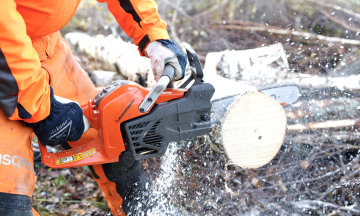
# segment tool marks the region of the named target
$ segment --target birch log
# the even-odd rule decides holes
[[[222,124],[221,134],[222,138],[222,143],[229,158],[233,163],[244,168],[258,168],[270,162],[277,154],[284,140],[286,129],[286,118],[284,110],[277,101],[259,92],[248,93],[239,98],[237,102],[231,108],[227,114]]]
[[[139,75],[146,80],[147,86],[153,86],[155,83],[153,75],[151,69],[151,65],[149,59],[145,57],[140,56],[136,46],[134,44],[123,41],[120,37],[97,35],[92,37],[84,33],[77,32],[66,33],[65,38],[72,47],[80,53],[84,53],[97,60],[103,62],[115,70],[123,77],[131,81],[136,81]]]
[[[218,75],[209,75],[203,79],[212,84],[215,88],[215,93],[213,97],[212,121],[218,122],[210,133],[225,150],[225,153],[232,163],[244,168],[258,168],[270,162],[277,154],[284,140],[286,129],[286,116],[283,107],[274,99],[260,92],[253,86],[243,84],[230,80],[224,78]],[[237,94],[238,96],[225,99],[227,96]]]

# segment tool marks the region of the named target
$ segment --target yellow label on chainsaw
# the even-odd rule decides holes
[[[97,153],[96,149],[94,148],[93,148],[89,150],[88,151],[76,154],[68,157],[56,159],[56,165],[60,165],[63,164],[80,160],[84,159],[93,155]]]

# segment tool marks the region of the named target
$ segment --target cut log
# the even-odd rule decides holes
[[[255,92],[253,93],[248,93],[240,97],[230,108],[222,124],[221,130],[222,142],[227,155],[232,162],[237,165],[244,168],[258,168],[270,162],[275,156],[279,150],[284,140],[286,129],[286,119],[285,112],[281,105],[275,100],[268,96],[260,92]]]

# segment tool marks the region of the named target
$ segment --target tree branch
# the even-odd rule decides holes
[[[311,39],[325,41],[335,43],[339,43],[355,45],[360,45],[360,40],[354,40],[341,38],[333,37],[329,37],[321,35],[310,33],[295,31],[284,29],[280,29],[277,27],[270,26],[264,27],[247,26],[231,25],[207,25],[205,26],[209,28],[222,29],[235,29],[249,31],[260,31],[277,34],[286,35],[291,35],[305,37],[305,39]]]
[[[355,208],[356,206],[356,204],[355,204],[351,206],[341,206],[333,204],[332,203],[315,200],[303,200],[301,201],[291,202],[291,204],[299,208],[306,208],[317,209],[317,205],[323,206],[325,207],[329,207],[342,210],[344,211],[348,211],[356,213],[360,213],[360,211]]]
[[[343,27],[356,32],[360,32],[360,29],[353,27],[347,24],[345,21],[341,20],[338,19],[334,17],[322,9],[318,7],[316,7],[317,10],[324,15],[329,19],[336,23],[340,24],[342,27],[343,25]]]
[[[340,6],[328,3],[326,3],[314,0],[307,0],[307,1],[320,5],[327,7],[333,8],[333,9],[341,11],[355,17],[360,18],[360,14],[358,13],[356,13],[348,9],[341,7]]]
[[[194,18],[198,18],[202,16],[204,16],[216,11],[217,10],[221,9],[222,8],[227,4],[229,0],[223,0],[221,3],[217,4],[216,4],[208,9],[205,10],[192,16]]]

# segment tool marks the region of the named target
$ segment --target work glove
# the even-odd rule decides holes
[[[26,123],[26,126],[33,128],[34,132],[38,138],[42,145],[55,146],[64,143],[68,141],[75,141],[79,140],[83,133],[85,133],[90,127],[90,123],[83,114],[83,111],[78,103],[61,97],[55,96],[54,95],[52,87],[50,85],[51,93],[50,98],[51,102],[50,113],[48,117],[43,120],[36,123]]]
[[[158,81],[162,75],[165,65],[169,64],[173,66],[175,70],[173,81],[179,80],[183,78],[185,74],[185,71],[187,60],[186,56],[172,40],[166,39],[168,40],[159,40],[151,42],[146,48],[144,53],[150,59],[152,70],[154,74],[155,80]]]

